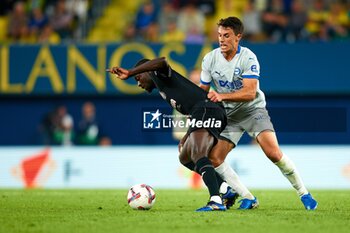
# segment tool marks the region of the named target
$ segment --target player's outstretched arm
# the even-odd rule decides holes
[[[129,70],[123,69],[125,68],[118,67],[114,67],[110,69],[106,69],[106,71],[116,75],[117,78],[124,80],[129,78],[130,77],[131,77]]]
[[[135,67],[131,69],[127,70],[123,68],[119,67],[114,67],[110,69],[107,69],[106,71],[116,75],[117,77],[118,78],[123,80],[128,79],[128,78],[138,74],[151,71],[162,70],[167,71],[169,67],[168,63],[165,58],[166,57],[160,57],[162,58],[157,58],[150,60]]]
[[[165,57],[159,57],[161,58],[156,58],[148,61],[137,66],[131,69],[130,70],[130,74],[131,76],[146,72],[153,71],[167,71],[169,67],[168,63]]]

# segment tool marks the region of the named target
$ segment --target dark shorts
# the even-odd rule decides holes
[[[224,108],[220,105],[209,100],[205,100],[198,103],[192,108],[190,115],[191,123],[188,130],[188,134],[192,132],[199,129],[206,129],[209,133],[215,137],[215,144],[219,138],[220,134],[225,128],[227,124],[227,119],[226,114]]]

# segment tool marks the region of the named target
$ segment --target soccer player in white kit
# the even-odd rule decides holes
[[[300,197],[302,202],[307,210],[313,210],[317,208],[317,202],[311,195],[304,185],[302,180],[294,164],[280,149],[275,132],[266,108],[266,103],[264,94],[259,87],[260,67],[256,55],[249,49],[239,45],[243,31],[243,23],[236,17],[228,17],[219,21],[218,26],[218,38],[220,47],[213,50],[205,55],[202,63],[201,82],[201,87],[208,92],[211,84],[213,84],[216,90],[208,93],[208,98],[214,102],[223,102],[225,107],[228,119],[228,124],[220,135],[221,139],[210,155],[211,160],[217,171],[230,184],[242,196],[242,189],[248,210],[258,204],[256,199],[239,181],[237,174],[224,161],[227,155],[237,144],[244,132],[246,132],[257,141],[265,154],[280,170],[297,192]],[[232,184],[235,180],[238,181],[238,185]]]

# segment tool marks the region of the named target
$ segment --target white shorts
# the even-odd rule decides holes
[[[267,130],[271,131],[275,131],[268,112],[265,108],[258,108],[249,113],[242,117],[242,114],[233,114],[228,116],[228,120],[226,128],[222,131],[219,138],[228,141],[232,143],[236,146],[238,143],[244,132],[247,132],[251,137],[255,138],[262,132]]]

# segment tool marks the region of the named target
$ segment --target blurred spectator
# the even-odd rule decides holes
[[[52,27],[58,34],[61,38],[62,39],[68,39],[72,38],[73,26],[73,16],[66,8],[65,1],[63,0],[58,0],[55,6],[54,14],[52,15],[50,19],[50,23]]]
[[[15,40],[16,41],[20,39],[27,27],[28,23],[28,17],[25,11],[25,6],[24,2],[16,2],[14,6],[13,10],[10,14],[9,19],[8,30],[8,34],[10,38]]]
[[[211,16],[215,14],[216,12],[216,3],[215,5],[216,0],[198,0],[198,4],[196,4],[200,10],[202,12],[207,16]]]
[[[66,0],[66,8],[73,16],[74,21],[73,19],[74,26],[72,27],[76,30],[74,30],[74,38],[79,39],[81,39],[83,35],[82,34],[82,28],[87,19],[88,9],[88,0]]]
[[[295,0],[292,2],[291,9],[291,13],[289,19],[288,26],[287,30],[288,30],[287,34],[287,38],[288,42],[292,42],[304,40],[307,38],[307,34],[305,28],[307,21],[307,13],[301,0]]]
[[[243,12],[242,21],[244,25],[244,39],[254,42],[256,41],[260,41],[264,39],[262,32],[261,17],[261,12],[255,8],[254,0],[249,0],[246,4],[246,5]]]
[[[311,40],[317,40],[321,38],[322,37],[321,35],[324,30],[323,28],[324,28],[326,22],[329,15],[329,11],[328,11],[324,2],[324,0],[314,0],[312,6],[308,11],[308,20],[306,24],[306,28],[308,33]]]
[[[68,114],[67,110],[65,106],[59,106],[56,111],[55,122],[53,136],[54,144],[59,145],[65,145],[65,146],[74,144],[73,143],[74,134],[73,127],[73,119],[69,113]]]
[[[139,38],[137,36],[137,31],[134,23],[130,23],[126,26],[123,36],[123,40],[126,41],[133,41]]]
[[[212,15],[215,13],[216,9],[216,2],[219,0],[172,0],[170,1],[169,1],[176,10],[179,10],[186,6],[186,5],[191,4],[195,6],[202,12],[206,15]]]
[[[158,36],[158,32],[157,19],[158,15],[156,11],[155,7],[152,1],[146,1],[141,7],[138,11],[136,16],[135,25],[136,31],[138,36],[144,39],[149,41],[153,41],[157,40]]]
[[[54,13],[55,6],[58,0],[45,0],[43,3],[43,7],[44,11],[49,17],[53,15]]]
[[[289,15],[291,13],[293,1],[294,2],[297,0],[282,0],[283,4],[282,2],[283,8],[283,12],[287,15]]]
[[[26,0],[26,4],[28,9],[30,12],[34,9],[38,8],[43,9],[44,2],[47,0]]]
[[[88,0],[66,0],[65,5],[66,3],[66,9],[70,12],[77,17],[78,21],[85,21],[87,16],[88,8]]]
[[[159,35],[158,31],[159,31],[158,25],[157,23],[153,23],[148,27],[147,32],[145,36],[146,41],[151,42],[158,42],[159,40]]]
[[[161,11],[160,11],[158,19],[159,25],[159,31],[160,35],[164,34],[164,33],[169,31],[169,26],[172,22],[176,22],[176,21],[178,17],[178,13],[171,3],[169,2],[165,2],[161,7]]]
[[[260,12],[263,12],[267,7],[268,0],[254,0],[251,2],[254,2],[255,9]]]
[[[17,42],[22,43],[35,43],[36,41],[36,36],[34,32],[30,31],[29,27],[26,25],[22,25],[22,27],[20,29],[20,35],[18,40],[17,41]]]
[[[266,9],[262,16],[263,27],[265,32],[270,40],[274,42],[283,41],[287,40],[286,39],[286,35],[288,22],[288,18],[286,13],[285,10],[284,1],[282,0],[271,0],[268,4]]]
[[[217,0],[216,2],[217,6],[216,15],[215,19],[225,18],[230,16],[234,16],[240,18],[242,18],[242,14],[246,3],[248,0],[241,0],[237,1],[227,0]]]
[[[96,118],[96,112],[95,105],[91,102],[85,102],[82,107],[82,119],[79,121],[77,133],[77,144],[80,145],[98,145],[101,137],[101,128]]]
[[[187,4],[180,11],[177,23],[178,28],[185,33],[186,37],[191,36],[191,34],[195,33],[197,35],[203,36],[205,27],[205,19],[204,15],[201,11],[197,9],[195,5],[191,4]]]
[[[44,27],[48,24],[48,20],[47,16],[43,13],[40,7],[36,7],[38,8],[33,8],[29,22],[29,28],[32,35],[38,36],[41,32]]]
[[[99,142],[99,145],[102,146],[111,146],[112,144],[112,142],[110,138],[105,136],[106,137],[102,137]]]
[[[345,4],[343,4],[339,2],[335,2],[330,5],[330,13],[325,25],[325,29],[324,38],[322,38],[326,40],[333,39],[343,39],[347,37],[348,35],[348,30],[347,32],[350,22],[349,17]]]
[[[58,44],[60,41],[60,36],[55,32],[50,24],[47,24],[42,30],[38,38],[38,42],[41,43]]]
[[[73,131],[73,119],[67,111],[66,106],[62,105],[56,108],[51,112],[45,115],[41,123],[40,129],[42,136],[42,142],[46,145],[72,145],[73,143],[74,132]]]
[[[187,34],[185,40],[186,43],[193,44],[201,44],[205,42],[205,38],[204,34],[200,32],[198,28],[194,27],[193,26]]]
[[[55,110],[48,113],[44,115],[44,116],[40,123],[39,128],[40,138],[40,142],[45,145],[52,145],[53,143],[53,137],[55,112],[56,108]]]
[[[186,5],[190,3],[195,5],[197,2],[197,0],[172,0],[170,1],[175,9],[179,10],[185,6]]]
[[[175,42],[184,42],[185,38],[185,33],[178,29],[175,21],[170,21],[168,23],[166,31],[160,36],[160,42],[164,43]]]

